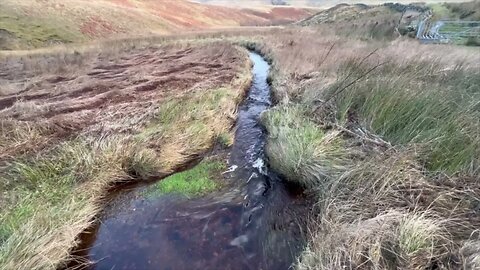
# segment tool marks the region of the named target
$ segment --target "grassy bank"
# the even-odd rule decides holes
[[[66,92],[58,92],[54,96],[66,94],[61,103],[72,109],[63,109],[59,104],[42,112],[36,108],[48,106],[57,99],[40,95],[32,104],[24,104],[21,95],[34,96],[42,89],[27,90],[27,94],[16,92],[16,76],[24,76],[24,73],[12,74],[3,82],[4,89],[10,89],[0,96],[4,102],[11,95],[18,96],[14,105],[6,105],[1,112],[1,148],[9,150],[1,156],[0,206],[0,269],[56,269],[63,266],[70,260],[69,253],[78,243],[77,235],[95,222],[95,217],[102,208],[102,199],[109,188],[119,182],[151,180],[173,172],[180,166],[209,149],[218,139],[229,132],[235,117],[236,107],[250,83],[250,62],[245,50],[225,44],[212,43],[206,44],[149,45],[143,48],[121,50],[112,54],[89,52],[90,63],[66,63],[65,71],[32,69],[34,79],[48,85],[51,73],[74,77],[69,82]],[[83,106],[84,102],[96,104],[104,99],[105,92],[95,92],[111,82],[108,78],[92,78],[98,73],[91,73],[91,66],[96,67],[112,58],[119,63],[112,68],[125,67],[130,68],[127,58],[131,55],[149,55],[149,59],[156,59],[150,52],[159,52],[167,57],[178,55],[174,65],[156,64],[154,68],[167,70],[167,74],[176,76],[175,84],[168,84],[169,77],[162,77],[164,84],[160,87],[148,82],[152,77],[139,82],[135,81],[133,86],[144,83],[143,88],[111,84],[109,88],[115,91],[115,95],[107,95],[110,103],[93,107]],[[207,62],[208,76],[202,84],[192,85],[187,73],[202,69],[202,62]],[[182,69],[184,75],[175,74],[175,65],[194,63],[196,70]],[[37,54],[34,58],[20,57],[16,60],[11,56],[5,61],[38,61],[42,56]],[[132,79],[143,75],[138,65],[132,65]],[[84,88],[81,84],[86,80],[80,79],[88,73],[90,88]],[[93,110],[99,110],[94,117],[88,113]],[[173,182],[168,179],[161,189]],[[55,81],[57,90],[63,83]],[[218,62],[212,69],[208,65]],[[130,99],[138,93],[138,97]]]
[[[479,176],[479,124],[480,80],[478,56],[472,49],[452,46],[422,45],[406,40],[387,42],[340,37],[332,34],[329,29],[305,28],[257,39],[257,49],[269,54],[274,60],[273,87],[279,104],[263,115],[262,120],[268,131],[267,153],[272,168],[284,176],[286,180],[304,187],[317,196],[318,200],[310,226],[310,242],[295,264],[295,269],[461,269],[479,268],[478,237],[476,230],[480,224],[477,206],[480,201]]]

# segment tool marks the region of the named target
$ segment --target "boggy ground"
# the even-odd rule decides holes
[[[132,129],[139,128],[137,124],[148,119],[149,114],[153,114],[160,100],[192,93],[199,89],[214,88],[231,81],[235,77],[240,55],[230,55],[225,46],[211,48],[184,46],[166,46],[161,49],[153,48],[120,52],[116,56],[99,54],[97,58],[83,59],[77,64],[75,57],[69,66],[62,65],[55,60],[56,55],[18,58],[8,59],[1,69],[2,79],[2,94],[0,98],[1,117],[10,121],[21,121],[18,126],[31,125],[53,126],[58,128],[48,136],[53,137],[64,137],[80,133],[127,132]],[[19,150],[8,145],[1,155],[9,155],[8,151]],[[220,57],[213,61],[209,56],[213,54]],[[53,68],[66,70],[49,70],[49,66]]]
[[[246,51],[225,43],[198,44],[180,42],[164,45],[150,45],[139,48],[127,46],[104,47],[94,50],[81,50],[73,52],[53,52],[45,54],[9,55],[3,57],[1,67],[0,115],[1,129],[0,136],[1,204],[0,221],[0,269],[47,269],[62,267],[69,259],[69,252],[77,243],[77,235],[91,224],[102,205],[101,200],[108,188],[118,182],[154,179],[170,173],[192,158],[201,154],[219,138],[228,138],[235,114],[236,106],[250,82],[250,63]]]

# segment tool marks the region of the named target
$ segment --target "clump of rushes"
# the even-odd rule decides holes
[[[194,196],[200,196],[218,189],[222,185],[215,179],[227,168],[224,162],[213,160],[205,160],[193,168],[183,172],[176,173],[160,181],[147,191],[147,193],[156,195],[170,193],[175,193],[184,195],[189,197]]]
[[[480,173],[480,111],[478,105],[480,98],[480,71],[464,68],[460,66],[447,70],[434,62],[421,62],[414,60],[401,64],[390,64],[382,66],[370,75],[368,79],[361,79],[341,92],[335,94],[336,90],[365,73],[371,66],[354,61],[347,61],[342,69],[344,75],[332,86],[328,95],[335,95],[335,102],[338,109],[337,118],[342,123],[346,122],[349,115],[357,115],[361,120],[363,125],[394,144],[409,145],[416,145],[423,155],[422,159],[429,170],[446,172],[451,174],[461,172],[476,175]]]
[[[269,136],[266,149],[270,164],[272,168],[284,176],[287,180],[301,185],[307,187],[318,187],[323,184],[329,179],[337,176],[345,170],[347,166],[347,154],[338,132],[323,132],[313,121],[309,120],[302,108],[298,105],[283,105],[274,108],[262,114],[262,122],[265,126]]]

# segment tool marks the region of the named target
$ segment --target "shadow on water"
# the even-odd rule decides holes
[[[235,141],[230,153],[228,163],[236,170],[225,174],[226,188],[216,193],[201,198],[189,199],[174,195],[164,195],[153,198],[145,198],[140,187],[129,188],[110,202],[98,226],[91,231],[89,236],[82,239],[90,244],[82,255],[95,262],[89,269],[249,269],[288,269],[295,257],[304,245],[303,224],[310,205],[300,192],[295,194],[272,172],[264,164],[264,150],[266,135],[259,122],[259,115],[270,106],[270,87],[266,81],[270,66],[258,54],[250,53],[250,57],[254,64],[253,71],[254,75],[253,82],[246,99],[240,107],[236,127]]]

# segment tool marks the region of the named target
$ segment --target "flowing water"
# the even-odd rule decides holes
[[[250,57],[254,64],[253,71],[253,82],[246,99],[239,109],[235,138],[228,160],[230,170],[224,174],[226,188],[220,191],[201,198],[189,199],[174,195],[164,195],[154,198],[144,198],[138,188],[126,192],[135,195],[121,196],[113,201],[93,234],[86,256],[96,263],[89,267],[93,269],[219,269],[288,269],[295,257],[304,245],[302,226],[309,205],[304,197],[291,191],[265,164],[264,151],[266,136],[259,122],[259,115],[270,106],[270,88],[266,81],[270,66],[258,54],[250,53]]]

